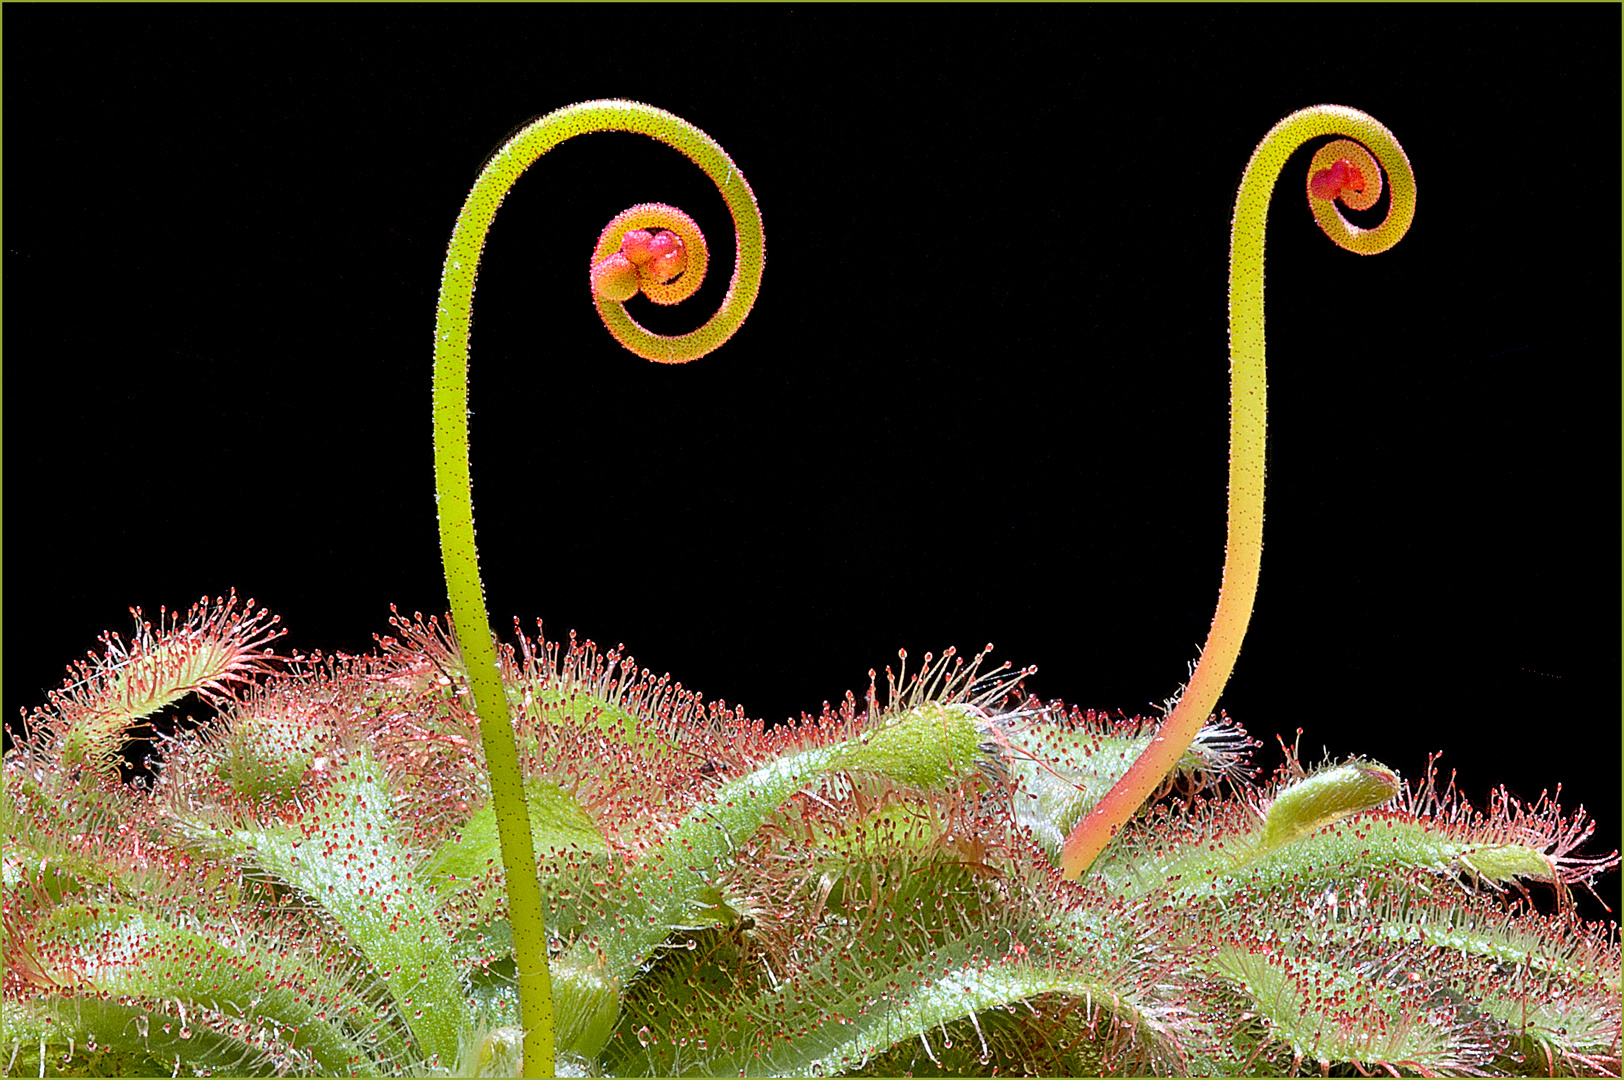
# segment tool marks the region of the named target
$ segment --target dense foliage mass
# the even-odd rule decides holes
[[[1133,821],[1080,883],[1056,871],[1063,838],[1152,738],[1153,724],[1023,698],[1017,673],[945,656],[798,724],[769,729],[587,642],[544,643],[538,634],[509,648],[500,662],[519,741],[546,911],[561,1071],[592,1075],[1089,1074],[1103,1072],[1265,1075],[1343,1069],[1418,1074],[1617,1074],[1621,961],[1615,933],[1576,916],[1568,894],[1618,862],[1574,854],[1591,826],[1545,801],[1529,808],[1504,795],[1478,813],[1426,776],[1408,786],[1379,763],[1351,760],[1304,774],[1291,750],[1275,778],[1256,785],[1246,759],[1256,745],[1227,720],[1205,728],[1159,801]],[[4,1044],[8,1074],[516,1075],[520,1042],[506,895],[478,732],[455,639],[433,620],[398,618],[371,657],[276,658],[271,620],[228,600],[116,639],[31,717],[4,767]],[[197,694],[216,704],[218,716],[161,742],[153,769],[123,778],[117,754],[156,712]],[[1553,900],[1541,915],[1521,892],[1528,881]]]

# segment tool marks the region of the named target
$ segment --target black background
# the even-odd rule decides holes
[[[1367,753],[1416,778],[1433,750],[1479,805],[1499,783],[1527,801],[1556,786],[1599,819],[1601,851],[1619,837],[1619,10],[1616,6],[1312,8],[307,8],[277,7],[7,7],[5,12],[5,705],[9,718],[36,704],[102,631],[233,588],[283,615],[289,649],[366,651],[390,610],[442,612],[430,459],[430,336],[440,266],[453,219],[483,160],[517,124],[564,104],[603,96],[645,100],[693,121],[724,145],[755,188],[768,229],[768,266],[757,310],[724,349],[686,368],[651,366],[615,346],[591,311],[585,265],[601,225],[635,201],[675,202],[701,220],[718,264],[700,299],[648,325],[688,330],[715,308],[732,262],[726,211],[702,174],[669,149],[627,134],[574,139],[537,163],[507,198],[485,250],[472,346],[473,469],[487,594],[505,637],[513,615],[630,648],[640,663],[773,722],[865,687],[868,669],[950,645],[1040,667],[1028,686],[1042,697],[1141,714],[1175,691],[1206,632],[1222,566],[1227,418],[1226,259],[1232,195],[1252,147],[1287,112],[1327,100],[1370,111],[1404,142],[1419,178],[1413,231],[1389,254],[1363,259],[1332,247],[1303,206],[1304,150],[1277,186],[1269,237],[1270,443],[1267,548],[1253,625],[1222,706],[1269,746],[1301,729],[1305,759]]]

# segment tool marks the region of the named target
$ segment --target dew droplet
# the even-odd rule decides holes
[[[645,1048],[649,1046],[651,1037],[649,1028],[645,1025],[638,1029],[637,1034],[638,1041]]]

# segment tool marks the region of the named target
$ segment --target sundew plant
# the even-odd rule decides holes
[[[487,163],[459,215],[446,259],[434,332],[434,467],[450,616],[399,615],[371,656],[279,655],[277,618],[232,594],[113,633],[25,723],[4,767],[4,1053],[8,1075],[736,1075],[1163,1074],[1618,1075],[1621,953],[1612,928],[1583,920],[1571,901],[1619,861],[1582,848],[1593,827],[1583,812],[1501,794],[1474,808],[1429,770],[1412,779],[1366,757],[1306,764],[1287,746],[1284,766],[1260,780],[1251,737],[1216,708],[1253,608],[1261,556],[1265,437],[1264,228],[1270,194],[1290,153],[1325,136],[1303,185],[1315,219],[1336,245],[1369,256],[1398,244],[1416,212],[1416,177],[1393,133],[1356,109],[1318,105],[1282,119],[1254,150],[1234,205],[1230,269],[1231,437],[1228,544],[1216,615],[1187,685],[1159,718],[1113,716],[1027,695],[1023,670],[952,651],[900,662],[806,723],[771,728],[584,641],[491,633],[474,545],[467,410],[468,344],[476,273],[486,234],[517,176],[563,139],[604,129],[639,132],[677,148],[713,179],[734,218],[738,258],[722,308],[695,332],[670,338],[645,331],[623,307],[635,293],[669,304],[693,294],[708,266],[707,242],[684,212],[657,203],[632,207],[606,226],[590,259],[590,289],[608,331],[634,354],[660,364],[693,362],[731,339],[758,298],[766,241],[755,194],[730,156],[686,120],[632,101],[596,101],[558,110],[522,128]],[[218,718],[196,730],[163,737],[154,772],[124,780],[117,757],[159,710],[194,697],[216,705]],[[1388,218],[1372,230],[1350,224],[1337,207],[1373,208],[1387,189]]]

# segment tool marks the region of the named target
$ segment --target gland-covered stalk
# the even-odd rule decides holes
[[[1228,525],[1225,562],[1218,603],[1206,643],[1186,689],[1148,748],[1067,838],[1061,868],[1067,878],[1078,878],[1171,771],[1211,713],[1236,661],[1256,596],[1262,545],[1266,428],[1266,382],[1264,316],[1264,245],[1268,206],[1273,187],[1288,157],[1308,140],[1327,135],[1352,136],[1358,143],[1340,140],[1320,149],[1311,165],[1307,191],[1311,210],[1328,236],[1340,246],[1360,254],[1376,254],[1394,246],[1409,227],[1417,203],[1414,176],[1402,147],[1385,127],[1367,114],[1347,107],[1324,105],[1297,111],[1274,126],[1252,154],[1238,191],[1232,224],[1230,271],[1231,401]],[[1390,212],[1380,226],[1367,230],[1348,222],[1334,206],[1335,197],[1357,210],[1373,206],[1381,192],[1381,173],[1365,148],[1374,153],[1391,180]]]
[[[672,338],[648,332],[627,315],[619,301],[595,292],[599,311],[612,334],[633,353],[656,362],[683,363],[717,348],[741,326],[758,292],[764,264],[764,232],[752,190],[722,148],[695,126],[659,109],[630,101],[593,101],[554,111],[525,127],[498,150],[486,164],[458,215],[444,267],[436,320],[433,400],[436,490],[443,562],[454,625],[457,629],[477,711],[508,886],[521,1005],[526,1076],[552,1075],[554,1056],[552,992],[534,851],[511,718],[501,680],[479,571],[472,512],[467,413],[467,367],[473,291],[484,238],[505,195],[528,166],[564,139],[587,132],[617,130],[644,133],[683,152],[713,179],[730,209],[736,231],[737,253],[734,277],[720,310],[698,330]],[[675,255],[665,253],[660,272],[680,273],[691,291],[700,275],[677,267]],[[622,234],[642,227],[642,216],[622,225]]]

